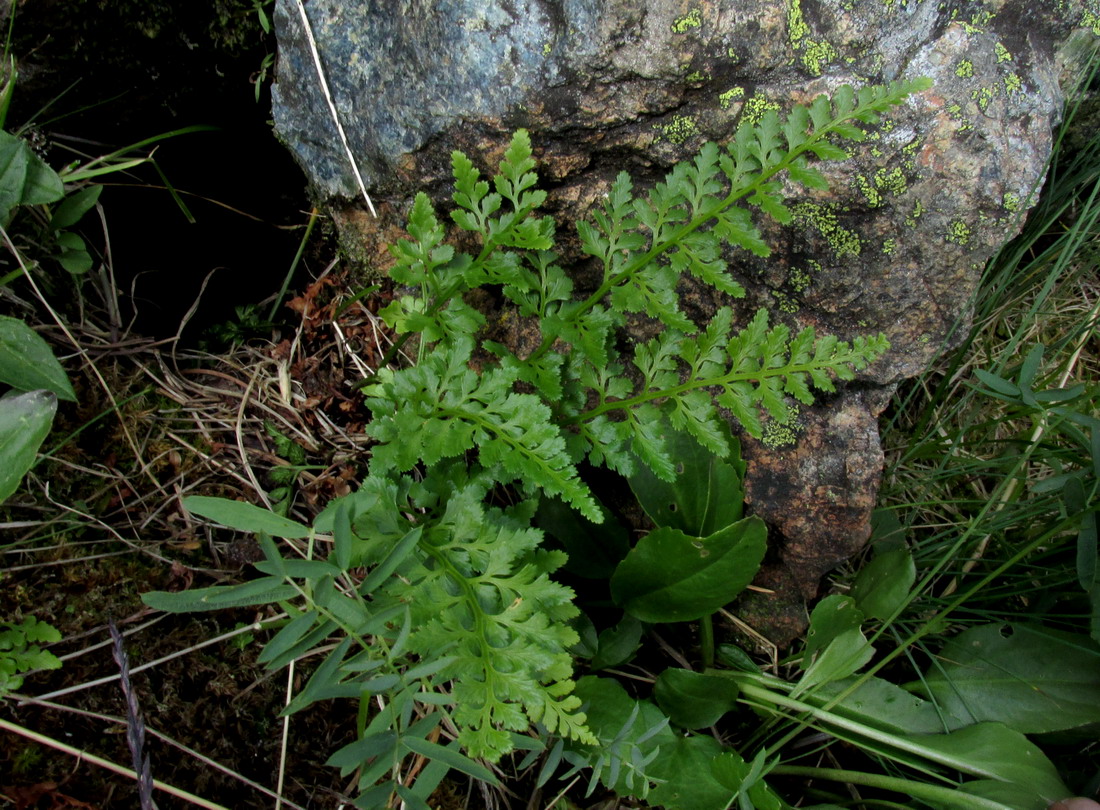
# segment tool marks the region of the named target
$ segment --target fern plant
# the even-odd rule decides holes
[[[630,475],[639,460],[661,480],[674,478],[674,460],[662,437],[669,423],[721,458],[731,452],[718,407],[730,411],[751,435],[761,435],[760,409],[785,422],[787,396],[806,403],[879,357],[888,346],[881,334],[845,342],[772,324],[763,310],[738,330],[727,307],[699,327],[677,306],[676,283],[685,272],[730,296],[744,295],[722,258],[727,246],[769,255],[753,216],[791,220],[782,198],[783,180],[819,189],[828,184],[813,162],[848,158],[837,142],[859,141],[883,113],[929,83],[920,79],[855,90],[845,87],[781,118],[774,112],[741,127],[726,147],[708,144],[648,193],[635,197],[629,176],[620,173],[592,221],[577,224],[582,249],[602,268],[602,282],[581,299],[554,254],[555,223],[536,214],[543,202],[527,132],[516,133],[490,186],[465,154],[453,154],[455,225],[480,245],[476,253],[456,250],[425,193],[415,196],[405,238],[393,247],[392,279],[409,290],[381,313],[401,336],[374,377],[363,383],[373,418],[367,430],[377,443],[361,490],[334,503],[309,527],[243,504],[204,498],[187,498],[187,508],[231,527],[261,533],[266,559],[256,567],[267,576],[244,584],[176,594],[146,594],[147,604],[172,611],[278,603],[288,615],[261,657],[273,669],[323,650],[325,657],[287,712],[326,698],[360,699],[359,738],[333,755],[330,764],[358,774],[359,807],[385,806],[394,797],[420,808],[449,767],[491,782],[494,776],[474,759],[496,760],[517,747],[540,749],[549,735],[597,746],[573,689],[571,592],[550,578],[566,556],[540,547],[542,536],[530,523],[540,497],[557,497],[593,523],[603,521],[604,511],[577,470],[582,460]],[[463,298],[467,291],[493,284],[540,333],[537,347],[525,353],[480,338],[486,318]],[[614,336],[632,312],[654,316],[666,329],[622,356]],[[395,370],[389,363],[411,336],[417,338],[416,364]],[[412,756],[430,760],[424,771],[406,766]],[[501,487],[511,488],[510,506],[499,507]],[[281,550],[269,536],[296,540]]]

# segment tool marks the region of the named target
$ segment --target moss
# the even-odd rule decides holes
[[[750,99],[745,104],[742,113],[745,120],[752,124],[757,124],[768,110],[773,110],[778,111],[780,108],[779,103],[769,102],[763,94],[758,92]]]
[[[966,245],[970,240],[972,234],[970,229],[963,221],[957,220],[951,223],[946,237],[947,241],[961,245]]]
[[[658,129],[660,129],[664,138],[671,143],[676,144],[681,144],[690,138],[698,134],[698,128],[693,118],[688,116],[676,115],[666,124],[658,125]]]
[[[834,207],[805,202],[796,205],[792,209],[796,222],[812,226],[824,237],[838,258],[848,255],[854,257],[861,254],[862,244],[857,234],[840,226],[838,217]]]
[[[957,65],[955,71],[956,76],[963,78],[968,78],[974,76],[974,69],[972,61],[968,60],[961,60]]]
[[[719,106],[723,109],[729,109],[736,99],[744,98],[745,90],[741,87],[734,87],[719,95]]]
[[[685,15],[677,19],[672,23],[671,28],[672,32],[678,34],[683,34],[693,28],[697,28],[701,27],[702,21],[702,14],[700,9],[696,8],[690,11]]]

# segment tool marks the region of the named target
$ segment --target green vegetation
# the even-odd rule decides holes
[[[449,229],[426,194],[417,194],[385,286],[327,300],[321,278],[292,302],[305,333],[335,328],[345,350],[369,333],[377,339],[362,379],[340,381],[366,398],[338,405],[361,423],[327,433],[329,456],[285,412],[309,413],[319,395],[286,388],[247,422],[247,395],[235,400],[234,451],[247,456],[247,428],[272,469],[239,474],[256,506],[196,472],[198,457],[229,445],[208,425],[164,449],[134,474],[165,488],[129,503],[135,484],[72,498],[59,476],[57,500],[98,529],[102,504],[116,498],[133,524],[146,502],[172,502],[178,542],[156,551],[159,575],[120,566],[115,576],[163,620],[191,628],[195,660],[223,674],[238,662],[287,673],[281,763],[293,723],[313,724],[304,744],[330,768],[341,799],[358,808],[461,806],[450,795],[462,783],[529,796],[541,807],[574,807],[601,794],[672,810],[885,807],[1042,810],[1052,801],[1096,789],[1095,729],[1100,722],[1100,594],[1096,518],[1100,449],[1094,340],[1099,305],[1091,272],[1099,214],[1100,146],[1062,155],[1024,234],[990,264],[964,345],[896,396],[885,435],[891,459],[868,560],[838,577],[834,591],[813,605],[806,637],[767,663],[734,632],[726,608],[753,580],[767,552],[767,525],[744,507],[745,464],[727,418],[773,447],[798,441],[798,411],[886,351],[882,335],[840,340],[772,324],[765,310],[739,324],[728,307],[700,325],[682,312],[675,285],[685,274],[736,299],[744,293],[722,260],[731,248],[769,256],[761,221],[816,227],[841,256],[861,249],[826,206],[786,206],[784,184],[826,189],[816,162],[847,160],[849,148],[924,81],[822,95],[782,116],[761,97],[727,145],[707,144],[652,189],[638,190],[623,172],[576,235],[599,272],[583,297],[561,267],[527,132],[517,132],[491,180],[457,151]],[[74,424],[66,412],[91,394],[25,317],[0,316],[0,382],[11,389],[0,402],[0,497],[10,509],[44,463],[109,414],[129,440],[127,403],[148,411],[147,386]],[[98,202],[97,176],[144,161],[121,152],[55,172],[15,133],[0,142],[7,163],[0,214],[16,268],[1,281],[10,288],[64,280],[78,290],[97,258],[73,228]],[[0,624],[0,697],[35,700],[18,692],[62,663],[52,652],[72,600],[19,586],[19,615]],[[190,673],[161,678],[156,693],[129,668],[118,632],[113,639],[127,706],[122,724],[138,771],[146,741],[137,701],[171,701]],[[232,581],[201,579],[208,547],[231,532],[255,540],[254,564]],[[272,712],[211,718],[207,728],[246,747],[277,743],[281,730]],[[315,211],[274,306],[245,308],[214,337],[239,344],[274,320],[317,217]],[[507,345],[487,339],[484,300],[497,298],[525,339]],[[292,355],[278,345],[254,362],[275,366],[270,382],[250,373],[248,387],[282,386]],[[860,179],[868,197],[905,190],[901,173]],[[43,525],[35,542],[67,549],[82,529]],[[162,410],[193,401],[160,367]],[[659,321],[656,337],[626,341],[622,332],[641,314]],[[61,399],[67,435],[39,456]],[[39,748],[12,752],[12,774],[37,767]],[[790,270],[785,286],[796,296],[814,282],[808,270]],[[253,689],[231,681],[217,701],[230,704]],[[241,782],[268,795],[285,791],[281,767],[277,785]],[[695,9],[677,23],[681,34],[702,23]],[[33,731],[0,718],[3,730],[32,738]],[[353,435],[370,438],[369,452],[354,456]],[[237,382],[224,367],[193,370]],[[359,308],[368,331],[343,316]],[[271,3],[250,0],[262,22]],[[206,660],[197,650],[227,640]]]

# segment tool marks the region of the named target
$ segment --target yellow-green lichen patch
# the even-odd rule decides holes
[[[866,199],[870,208],[876,208],[882,205],[882,198],[880,193],[868,179],[862,175],[858,175],[855,179],[855,183]]]
[[[745,91],[743,87],[734,87],[722,93],[718,96],[719,106],[723,109],[729,109],[736,100],[744,97]]]
[[[1012,60],[1012,55],[1000,41],[994,44],[994,50],[997,62],[1000,63],[1007,62]]]
[[[542,50],[542,55],[546,56],[550,55],[552,51],[552,43],[548,41],[544,43]]]
[[[1100,36],[1100,15],[1096,12],[1086,9],[1083,14],[1080,25],[1091,30],[1096,36]]]
[[[978,34],[983,33],[988,24],[993,20],[994,16],[991,12],[984,10],[979,11],[972,15],[969,20],[959,19],[959,9],[952,9],[951,20],[959,23],[967,34]]]
[[[900,168],[895,167],[891,169],[882,168],[877,171],[874,178],[874,183],[876,188],[890,193],[894,196],[899,196],[907,191],[907,182],[903,172]]]
[[[906,225],[912,228],[916,227],[918,221],[924,213],[924,209],[922,201],[918,199],[915,201],[913,209],[910,215],[906,220]]]
[[[857,234],[840,226],[837,214],[833,207],[806,202],[793,206],[792,212],[797,223],[813,226],[828,243],[838,259],[846,255],[855,257],[860,255],[862,244]]]
[[[774,102],[769,102],[763,94],[758,92],[745,103],[742,113],[745,120],[752,124],[757,124],[768,110],[772,110],[779,111],[780,105]]]
[[[883,255],[890,256],[895,252],[897,244],[895,239],[887,239],[882,246]]]
[[[956,76],[963,78],[968,78],[974,76],[974,67],[972,61],[963,59],[957,65],[955,71]]]
[[[975,90],[971,93],[971,98],[975,101],[982,112],[986,111],[994,96],[996,91],[996,85],[989,87],[982,87]]]
[[[690,83],[701,83],[710,79],[710,75],[702,71],[696,70],[686,76],[685,80]]]
[[[951,223],[946,237],[947,241],[961,245],[966,245],[969,241],[971,237],[971,230],[964,222],[957,220]]]
[[[732,47],[727,47],[727,57],[732,60],[737,60],[738,58],[736,50]]]
[[[1006,76],[1003,79],[1007,95],[1020,91],[1022,87],[1022,81],[1019,75],[1014,73]]]
[[[693,28],[697,28],[701,27],[702,21],[702,13],[700,9],[696,8],[690,11],[685,15],[677,19],[672,23],[671,28],[672,32],[678,34],[683,34]]]
[[[812,281],[811,272],[820,272],[821,268],[820,263],[815,260],[809,260],[810,271],[798,268],[794,268],[790,271],[787,279],[787,283],[794,292],[798,294],[804,293],[809,287]]]
[[[698,133],[698,128],[694,120],[688,116],[677,115],[672,117],[669,123],[656,125],[665,139],[672,144],[681,144]]]
[[[1020,197],[1016,194],[1012,192],[1005,192],[1002,198],[1002,206],[1006,212],[1014,213],[1018,211],[1020,206]]]
[[[770,449],[776,449],[797,444],[799,435],[804,427],[803,422],[799,419],[800,411],[796,406],[788,405],[786,417],[783,421],[769,420],[763,427],[763,434],[761,441],[764,446]]]
[[[787,16],[789,44],[794,51],[802,51],[801,60],[804,66],[811,75],[818,76],[822,74],[823,66],[839,57],[836,49],[826,41],[817,41],[809,38],[810,30],[804,19],[801,7],[800,0],[790,0]]]
[[[774,302],[774,309],[785,314],[793,314],[798,312],[800,308],[799,303],[795,298],[780,290],[771,291]]]

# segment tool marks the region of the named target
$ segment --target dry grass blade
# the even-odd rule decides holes
[[[16,734],[40,744],[127,777],[137,779],[137,773],[100,757],[93,755],[54,739],[0,718],[0,729]],[[154,779],[153,786],[162,791],[206,810],[231,810],[223,806]]]

